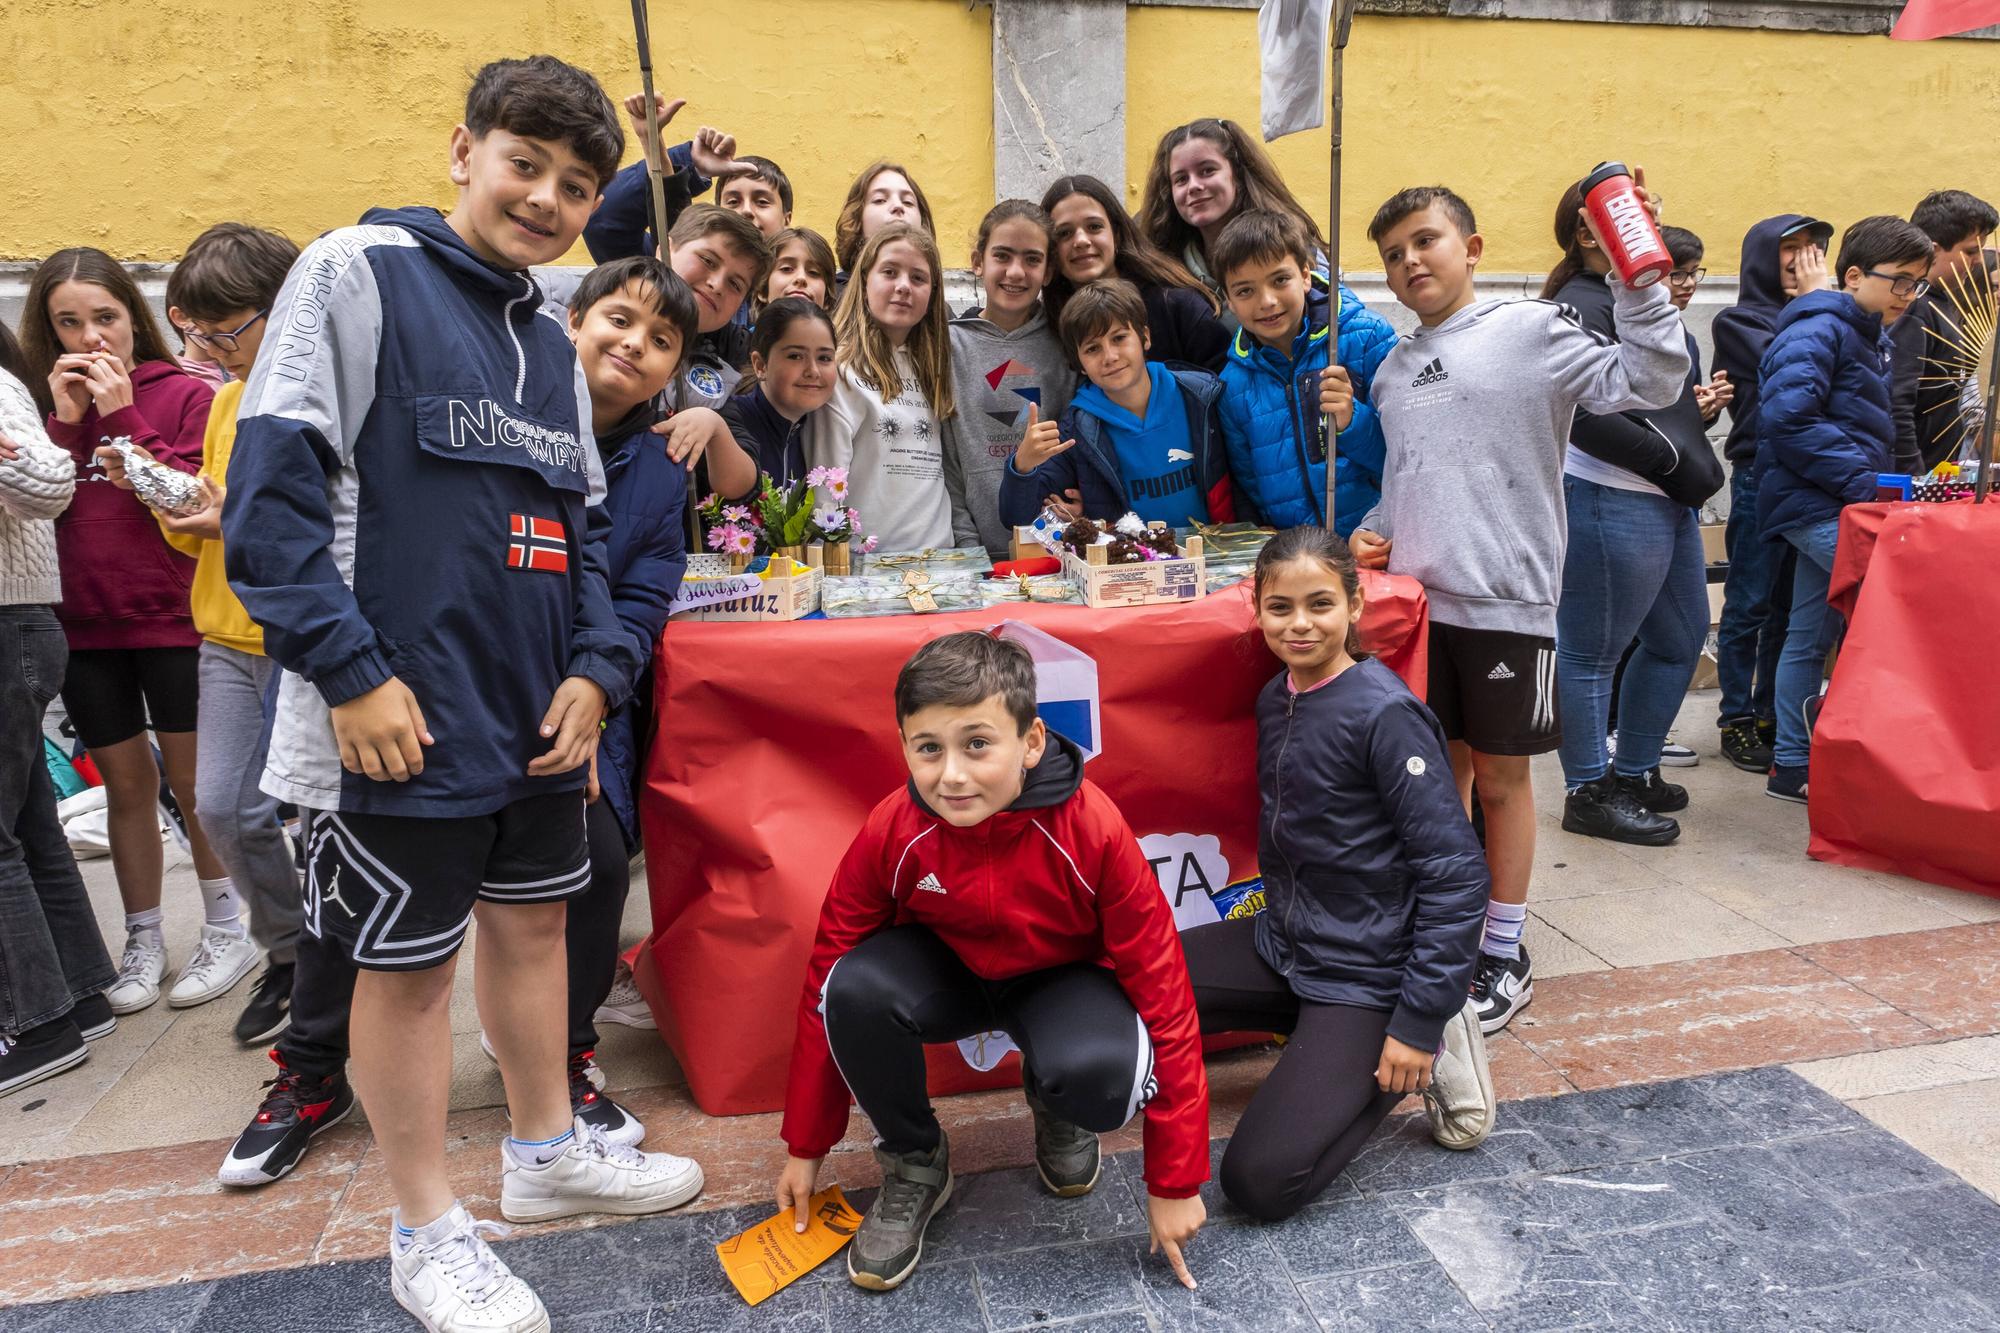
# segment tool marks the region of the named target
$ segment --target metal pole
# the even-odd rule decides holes
[[[661,143],[661,127],[657,120],[646,0],[631,0],[644,100],[645,153],[651,192],[651,211],[653,230],[661,259],[670,262],[671,256],[664,188],[664,167]]]
[[[1340,270],[1342,163],[1343,66],[1354,10],[1354,0],[1336,0],[1335,38],[1331,59],[1330,174],[1330,200],[1328,238],[1331,293],[1331,325],[1328,336],[1329,369],[1339,364]],[[1330,414],[1322,422],[1327,445],[1324,521],[1327,531],[1334,531],[1336,519],[1337,428]]]

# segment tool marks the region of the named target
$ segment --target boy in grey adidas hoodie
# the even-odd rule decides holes
[[[1473,996],[1485,1032],[1499,1031],[1532,997],[1532,971],[1521,941],[1536,833],[1528,757],[1558,748],[1554,639],[1567,533],[1562,474],[1571,421],[1578,407],[1597,415],[1670,406],[1681,394],[1689,367],[1685,337],[1663,283],[1634,291],[1610,276],[1619,342],[1602,340],[1565,306],[1538,300],[1478,301],[1472,277],[1484,246],[1470,209],[1458,195],[1439,186],[1401,191],[1381,207],[1370,226],[1394,292],[1421,324],[1380,363],[1372,392],[1383,425],[1387,454],[1381,503],[1358,522],[1352,541],[1358,563],[1413,576],[1424,584],[1432,614],[1427,701],[1450,739],[1456,777],[1469,804],[1475,778],[1484,818],[1493,891]]]

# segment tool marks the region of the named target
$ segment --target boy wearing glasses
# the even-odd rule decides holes
[[[1891,399],[1892,341],[1887,330],[1927,288],[1934,244],[1921,230],[1899,218],[1879,215],[1855,223],[1842,237],[1836,267],[1838,289],[1807,292],[1785,307],[1760,367],[1761,394],[1758,448],[1758,522],[1765,541],[1785,541],[1797,550],[1791,616],[1776,675],[1777,731],[1767,793],[1780,799],[1806,802],[1811,729],[1806,705],[1817,698],[1828,642],[1823,636],[1840,509],[1875,497],[1877,474],[1893,470],[1897,454]]]
[[[1662,238],[1666,243],[1673,266],[1668,276],[1669,295],[1674,307],[1684,315],[1706,274],[1704,266],[1705,247],[1700,237],[1689,229],[1668,225],[1661,227]],[[1707,382],[1701,382],[1698,346],[1690,334],[1689,341],[1694,396],[1704,425],[1712,424],[1733,399],[1734,391],[1725,372],[1717,370]]]
[[[283,235],[230,221],[210,227],[191,244],[174,273],[171,317],[189,343],[230,377],[216,391],[205,431],[200,474],[205,505],[189,516],[156,515],[169,544],[198,560],[189,601],[200,634],[196,817],[250,915],[250,935],[267,962],[235,1027],[236,1038],[248,1046],[270,1040],[287,1025],[301,915],[301,896],[293,853],[276,814],[277,801],[258,790],[263,766],[264,702],[274,665],[265,654],[262,632],[227,585],[220,522],[239,403],[265,331],[268,311],[300,251]],[[100,459],[114,483],[128,484],[108,450]]]

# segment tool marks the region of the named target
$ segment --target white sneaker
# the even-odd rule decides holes
[[[402,1242],[391,1230],[392,1291],[397,1302],[433,1333],[547,1333],[551,1326],[547,1311],[532,1289],[493,1253],[485,1237],[504,1235],[508,1229],[494,1222],[472,1219],[461,1204],[446,1215],[454,1225],[447,1237],[434,1243]]]
[[[592,1057],[585,1060],[585,1075],[594,1089],[602,1092],[606,1083],[606,1075],[595,1061],[593,1052]],[[497,1066],[500,1058],[482,1027],[479,1036],[479,1043],[482,1052],[488,1060]]]
[[[167,963],[163,937],[157,929],[141,928],[129,932],[121,960],[117,980],[104,992],[115,1015],[124,1015],[144,1010],[157,1002]]]
[[[657,1023],[645,999],[638,989],[631,971],[622,960],[618,963],[612,987],[603,1004],[595,1011],[594,1022],[598,1024],[612,1024],[656,1031]]]
[[[1663,746],[1659,763],[1665,767],[1693,767],[1699,765],[1699,755],[1691,748],[1676,742],[1670,737]]]
[[[653,1214],[683,1205],[701,1193],[704,1177],[698,1164],[685,1158],[612,1145],[601,1132],[579,1118],[573,1122],[574,1138],[554,1161],[539,1167],[524,1164],[503,1144],[502,1216],[513,1222],[534,1222],[594,1212],[628,1215]]]
[[[195,950],[167,995],[170,1006],[180,1008],[199,1005],[226,993],[255,967],[261,958],[261,951],[248,937],[204,924]]]
[[[1496,1121],[1497,1105],[1489,1067],[1487,1051],[1476,1005],[1470,999],[1445,1027],[1443,1048],[1434,1063],[1431,1084],[1422,1094],[1434,1141],[1446,1148],[1462,1152],[1476,1147],[1488,1137]]]

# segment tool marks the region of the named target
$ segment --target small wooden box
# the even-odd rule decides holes
[[[1199,536],[1191,536],[1178,547],[1179,557],[1124,564],[1106,563],[1106,546],[1088,547],[1089,559],[1080,559],[1066,548],[1062,552],[1063,568],[1075,582],[1086,606],[1099,607],[1174,604],[1195,600],[1206,595],[1203,541]]]
[[[699,553],[690,557],[679,600],[690,597],[703,603],[673,613],[670,619],[727,622],[788,621],[800,619],[818,610],[822,570],[786,557],[772,557],[766,569],[758,573],[731,572],[727,558]]]

